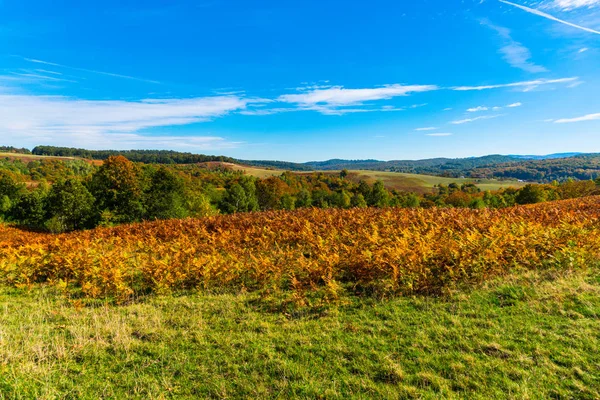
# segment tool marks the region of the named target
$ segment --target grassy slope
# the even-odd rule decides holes
[[[448,298],[399,298],[381,302],[370,299],[349,299],[346,305],[287,313],[271,310],[251,295],[196,294],[168,297],[151,297],[127,306],[103,305],[81,308],[42,288],[27,292],[0,288],[0,398],[356,398],[600,398],[600,271],[592,270],[582,274],[548,277],[532,275],[507,278],[471,292],[460,292]]]
[[[474,182],[483,190],[497,190],[501,188],[514,187],[522,187],[524,183],[514,181],[480,180],[453,178],[449,178],[427,175],[402,173],[360,170],[353,170],[351,178],[357,181],[361,179],[371,183],[381,179],[388,188],[423,193],[428,192],[437,184],[443,184],[447,185],[454,182],[460,184],[468,182]],[[248,174],[262,179],[274,176],[280,176],[283,170],[276,169],[271,169],[233,164],[229,163],[206,163],[207,165],[214,164],[222,164],[235,170],[243,170]],[[0,152],[0,158],[7,157],[13,159],[20,159],[26,162],[34,160],[50,159],[65,160],[74,160],[79,158],[71,157],[38,156],[32,155]],[[85,160],[95,165],[102,165],[102,160]],[[339,174],[339,171],[323,171],[327,174]]]
[[[393,189],[423,193],[430,192],[434,185],[456,183],[460,184],[470,182],[476,183],[481,190],[497,190],[501,188],[516,187],[523,187],[525,183],[514,181],[503,181],[487,179],[482,179],[448,178],[429,175],[389,172],[361,170],[351,170],[348,178],[354,181],[364,180],[369,183],[373,183],[377,180],[382,180],[388,189]],[[250,167],[231,164],[226,164],[236,170],[244,170],[247,174],[261,178],[266,178],[272,176],[278,176],[284,171],[275,169],[267,169],[256,167]],[[338,175],[340,171],[321,171],[326,174]],[[304,172],[299,172],[299,174],[307,174]]]

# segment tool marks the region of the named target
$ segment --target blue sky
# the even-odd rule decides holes
[[[107,0],[100,2],[65,0],[0,0],[0,144],[31,147],[41,144],[100,149],[160,148],[245,158],[301,161],[346,158],[406,159],[477,156],[487,154],[542,154],[571,151],[600,152],[600,0],[501,1],[497,0],[347,1],[265,1],[201,0],[159,1]]]

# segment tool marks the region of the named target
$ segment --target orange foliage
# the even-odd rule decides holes
[[[579,268],[597,263],[600,249],[600,197],[585,198],[498,210],[440,209],[313,209],[228,215],[199,219],[160,221],[58,235],[24,232],[0,225],[0,282],[23,287],[42,282],[78,290],[91,297],[114,297],[123,300],[135,294],[186,289],[217,288],[291,290],[300,294],[315,289],[344,287],[386,295],[414,293],[438,293],[457,284],[476,283],[518,268]]]

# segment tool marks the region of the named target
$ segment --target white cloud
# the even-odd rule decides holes
[[[577,52],[579,53],[583,53],[589,50],[588,48],[582,48]]]
[[[600,35],[600,31],[578,25],[555,17],[539,10],[517,4],[504,0],[498,0],[501,2],[518,8],[532,14],[537,15],[550,20],[581,30],[591,33],[598,34]],[[573,0],[571,1],[565,0],[565,2],[574,3],[579,3],[584,0]]]
[[[450,88],[456,91],[473,91],[493,89],[502,88],[506,88],[523,87],[530,90],[536,87],[544,85],[556,84],[561,83],[568,83],[576,81],[580,78],[577,77],[569,77],[571,78],[549,79],[540,79],[528,81],[517,82],[505,84],[486,85],[476,86],[460,86]]]
[[[547,72],[545,67],[537,65],[530,61],[531,57],[531,53],[528,48],[527,48],[520,43],[514,40],[511,35],[511,31],[507,28],[495,25],[484,19],[482,23],[497,32],[504,42],[504,46],[501,47],[499,51],[503,56],[504,59],[512,66],[533,73]]]
[[[318,111],[324,114],[341,114],[351,112],[361,112],[380,111],[384,109],[368,109],[364,108],[344,109],[341,107],[355,106],[362,106],[364,102],[390,99],[395,97],[406,96],[412,93],[431,91],[439,89],[436,85],[406,85],[394,84],[373,88],[348,89],[341,86],[323,87],[313,88],[315,87],[304,88],[302,93],[280,95],[277,99],[280,102],[295,104],[301,108],[307,110],[313,110]]]
[[[513,108],[518,107],[522,105],[522,103],[518,102],[510,104],[509,104],[505,106],[494,106],[490,108],[491,107],[483,106],[479,106],[467,109],[466,111],[469,112],[474,112],[487,111],[491,109],[491,110],[496,111],[500,110],[504,108]]]
[[[528,48],[524,47],[521,43],[514,41],[500,48],[500,52],[504,55],[504,59],[512,66],[532,73],[539,73],[548,71],[545,67],[530,62],[531,54]]]
[[[414,130],[416,131],[429,131],[439,129],[436,127],[421,127],[423,128],[418,128]]]
[[[231,147],[233,143],[216,136],[154,136],[140,133],[143,129],[197,123],[245,109],[251,100],[230,96],[182,99],[149,99],[137,101],[82,100],[59,96],[41,96],[0,94],[0,128],[5,142],[25,142],[29,145],[47,143],[98,148],[131,146],[136,147],[186,147],[205,150]]]
[[[600,5],[600,0],[554,0],[552,4],[553,7],[558,8],[564,11],[567,11],[583,7],[592,7]]]
[[[579,122],[596,120],[600,120],[600,113],[595,113],[597,114],[590,114],[579,117],[567,119],[559,119],[554,121],[554,123],[568,123]]]
[[[500,115],[481,116],[479,117],[469,118],[461,120],[451,121],[450,123],[455,125],[468,123],[473,122],[479,120],[491,119],[499,117],[505,115],[503,114],[498,114]]]
[[[430,134],[426,134],[426,136],[439,137],[450,136],[454,134],[450,133],[428,133]]]
[[[465,111],[470,112],[474,112],[485,111],[489,110],[489,108],[484,106],[478,106],[476,107],[470,108]]]

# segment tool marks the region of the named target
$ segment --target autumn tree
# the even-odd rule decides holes
[[[258,181],[256,185],[256,194],[258,201],[261,210],[281,209],[281,199],[285,194],[289,194],[290,190],[289,186],[283,180],[278,177],[270,177]]]

